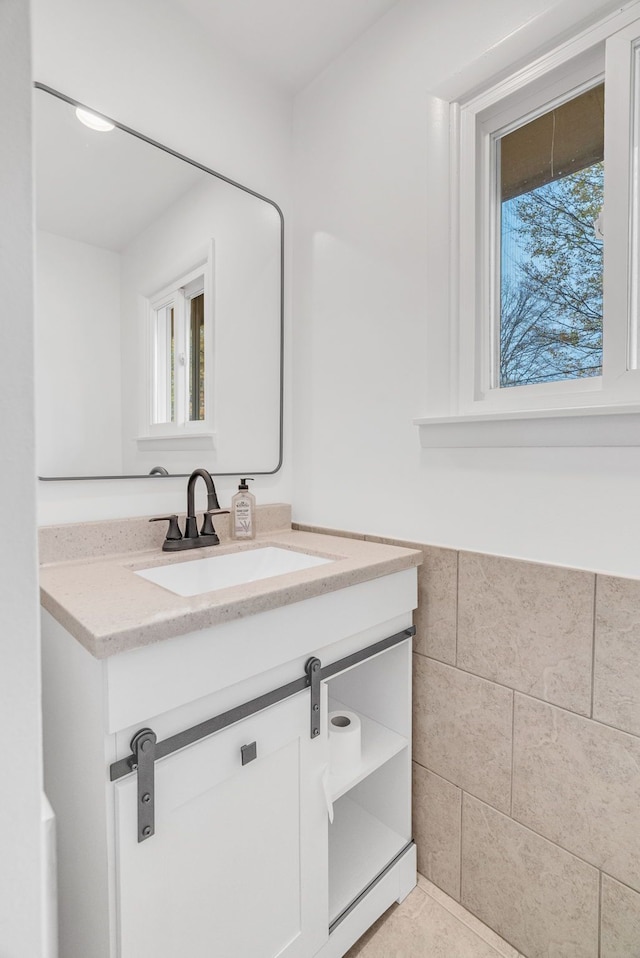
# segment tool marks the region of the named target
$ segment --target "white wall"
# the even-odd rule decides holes
[[[33,350],[31,143],[29,5],[20,0],[5,0],[0,5],[0,115],[3,121],[0,147],[0,285],[3,307],[2,333],[3,371],[0,380],[0,441],[3,547],[0,557],[0,612],[3,620],[0,647],[0,758],[2,770],[0,797],[0,952],[3,958],[41,958],[41,864],[40,831],[42,775],[38,604],[35,511],[35,472]]]
[[[112,0],[34,0],[34,78],[76,98],[275,200],[289,217],[291,170],[291,102],[286,95],[276,92],[204,36],[201,27],[165,0]],[[41,483],[38,491],[40,523],[83,519],[156,513],[184,509],[185,479],[141,480],[75,483]],[[285,468],[274,477],[260,477],[255,484],[258,501],[291,501],[290,431],[287,413]],[[228,502],[238,484],[231,478],[217,481],[221,503]]]
[[[36,237],[36,407],[38,459],[38,474],[47,476],[120,473],[122,469],[120,351],[120,257],[117,253],[40,230]]]
[[[447,307],[448,182],[446,105],[428,93],[504,39],[493,54],[501,67],[507,55],[523,55],[523,25],[530,19],[529,42],[536,45],[577,15],[610,3],[566,0],[550,14],[551,0],[453,0],[445,5],[416,0],[402,0],[296,99],[294,124],[296,204],[294,316],[295,472],[294,516],[296,520],[468,549],[633,575],[640,574],[640,511],[637,507],[640,476],[640,449],[549,449],[421,450],[413,418],[446,412],[449,326]]]

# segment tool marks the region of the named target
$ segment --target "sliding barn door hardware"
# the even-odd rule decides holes
[[[310,716],[311,738],[319,737],[320,733],[321,713],[320,715],[321,679],[322,669],[320,660],[314,657],[307,662],[306,669],[310,691]]]
[[[301,691],[310,690],[310,738],[319,738],[321,729],[321,681],[327,679],[396,645],[415,635],[416,628],[412,626],[324,667],[316,656],[306,662],[304,676],[159,742],[154,731],[149,728],[140,729],[131,739],[131,755],[110,764],[110,780],[115,781],[133,772],[137,772],[138,818],[138,842],[143,842],[155,833],[154,810],[155,798],[154,781],[155,761],[253,715]]]
[[[155,830],[154,812],[155,787],[154,783],[156,740],[156,734],[150,728],[144,728],[136,733],[131,742],[131,747],[135,760],[131,764],[131,768],[137,772],[138,824],[138,842],[142,842],[153,835]]]

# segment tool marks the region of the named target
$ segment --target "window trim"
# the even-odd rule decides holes
[[[481,269],[486,286],[481,310],[484,315],[480,322],[485,323],[486,353],[481,357],[480,394],[498,408],[513,408],[519,404],[512,402],[511,391],[517,390],[518,398],[536,402],[540,396],[561,396],[599,391],[598,377],[590,377],[499,387],[501,355],[500,349],[502,314],[501,260],[502,246],[502,206],[500,173],[500,146],[502,137],[585,93],[598,87],[604,82],[604,55],[596,55],[564,75],[528,99],[536,108],[525,114],[514,106],[493,116],[490,124],[480,126],[483,138],[487,141],[483,156],[486,160],[486,168],[482,165],[480,176],[486,183],[480,197],[480,216],[484,226],[483,244],[486,252]]]
[[[413,423],[419,427],[421,446],[426,449],[443,448],[574,447],[627,447],[640,445],[640,406],[621,405],[581,407],[482,414],[467,416],[446,416],[418,419]]]
[[[620,423],[631,424],[633,411],[640,411],[640,369],[627,369],[629,258],[629,227],[621,224],[621,215],[628,224],[631,148],[620,149],[620,142],[630,144],[631,126],[629,68],[632,48],[631,37],[640,35],[640,4],[636,4],[604,19],[501,81],[450,104],[451,132],[451,283],[452,331],[450,416],[416,420],[422,431],[441,424],[458,422],[466,427],[488,419],[565,420],[570,424],[580,417],[597,416],[600,424],[606,421],[608,408]],[[487,319],[480,325],[477,302],[487,303],[487,256],[490,246],[480,232],[488,226],[478,216],[478,199],[487,207],[486,190],[478,191],[478,169],[487,162],[487,128],[503,128],[507,112],[516,110],[522,118],[564,92],[563,100],[598,82],[605,72],[607,180],[617,179],[617,191],[606,191],[606,230],[604,279],[606,364],[602,377],[506,388],[487,394],[486,379],[491,369]],[[484,124],[484,140],[476,138],[479,121]],[[636,210],[635,235],[637,244],[640,225]],[[478,249],[483,257],[481,272],[478,267]],[[594,435],[594,444],[607,443]]]
[[[586,50],[567,51],[567,58],[558,64],[555,53],[550,56],[553,68],[543,69],[540,63],[529,73],[524,70],[517,85],[511,77],[469,102],[452,106],[460,112],[460,137],[458,143],[457,167],[460,196],[459,228],[460,248],[457,277],[459,310],[458,319],[460,354],[458,412],[462,415],[515,412],[534,409],[600,405],[605,401],[600,377],[502,388],[491,388],[495,349],[491,311],[495,296],[495,264],[497,204],[493,157],[493,142],[495,134],[545,111],[555,102],[562,102],[602,81],[605,66],[603,41],[599,40]]]
[[[482,349],[475,400],[482,400],[484,409],[493,408],[497,411],[532,408],[541,402],[563,405],[565,396],[577,396],[599,391],[598,377],[498,388],[495,378],[498,365],[499,333],[499,271],[498,267],[501,203],[498,195],[497,156],[494,140],[517,122],[518,126],[593,87],[602,82],[604,73],[603,55],[597,52],[566,70],[562,69],[562,76],[547,77],[532,90],[528,89],[524,100],[517,98],[501,109],[493,111],[489,122],[479,119],[479,130],[483,143],[479,173],[483,185],[479,190],[479,216],[482,233],[479,286],[481,290],[480,315],[475,321],[481,329]],[[556,404],[556,396],[563,400]]]
[[[215,443],[214,418],[214,266],[214,240],[209,243],[209,252],[207,258],[181,274],[179,278],[167,284],[147,297],[142,297],[143,331],[140,346],[144,360],[143,366],[145,373],[141,380],[140,417],[140,429],[136,441],[139,447],[145,450],[174,448],[187,449],[213,448]],[[205,342],[204,346],[206,359],[204,382],[205,404],[205,420],[189,420],[185,417],[179,422],[153,423],[153,411],[154,365],[153,361],[154,327],[156,311],[179,295],[189,299],[200,291],[204,292]]]

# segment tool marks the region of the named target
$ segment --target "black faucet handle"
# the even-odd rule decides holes
[[[182,534],[179,527],[178,518],[179,517],[175,514],[167,516],[151,518],[149,522],[164,521],[168,521],[169,524],[166,536],[166,540],[178,540],[182,539]]]
[[[212,515],[229,514],[230,510],[217,508],[218,509],[211,509],[204,512],[203,517],[203,522],[200,535],[212,535],[217,537],[213,524]]]

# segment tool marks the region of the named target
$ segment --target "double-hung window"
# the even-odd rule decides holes
[[[456,209],[454,218],[457,234],[454,283],[457,317],[455,412],[461,417],[578,409],[601,411],[603,407],[640,405],[638,285],[639,277],[640,21],[628,10],[605,21],[473,98],[452,104],[453,125],[456,132]]]
[[[180,438],[201,434],[211,429],[211,382],[212,360],[211,297],[208,265],[206,264],[183,276],[150,298],[147,307],[147,341],[148,369],[145,403],[146,432],[148,436]]]

